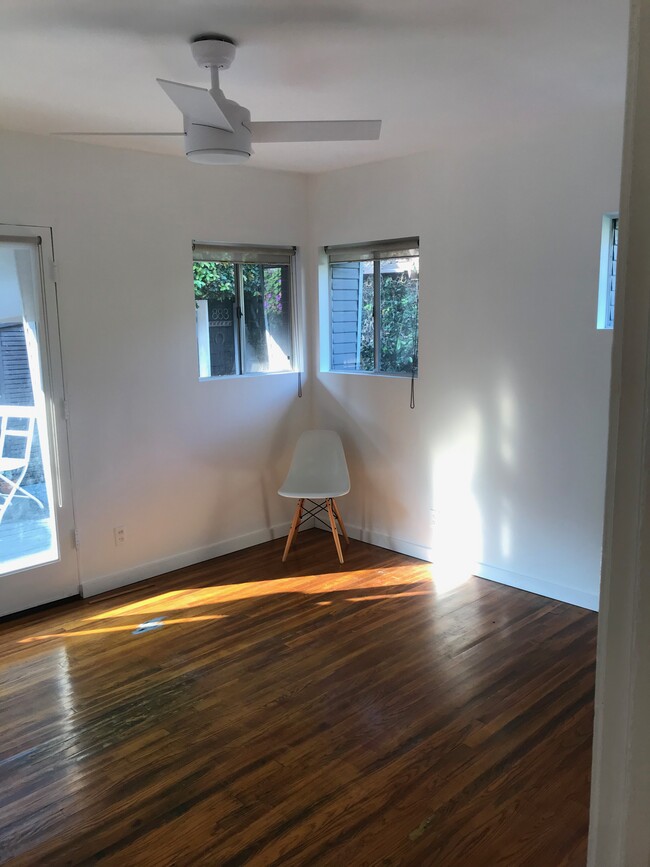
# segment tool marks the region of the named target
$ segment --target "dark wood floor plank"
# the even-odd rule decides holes
[[[429,564],[353,541],[342,567],[334,560],[328,533],[306,531],[286,564],[281,564],[282,540],[204,563],[88,601],[76,601],[0,623],[0,862],[11,864],[261,865],[352,864],[482,867],[576,867],[585,864],[596,630],[595,614],[473,577],[451,591],[435,584]]]

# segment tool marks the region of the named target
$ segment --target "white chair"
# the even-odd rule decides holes
[[[340,564],[344,562],[336,521],[347,544],[349,539],[335,498],[347,494],[350,489],[350,480],[344,451],[339,434],[330,430],[311,430],[303,433],[296,444],[291,465],[286,478],[278,492],[280,496],[299,499],[297,505],[284,551],[282,562],[286,560],[301,523],[312,516],[332,532]],[[328,513],[329,527],[319,516],[324,510]],[[312,509],[304,506],[305,501],[311,504]]]
[[[14,497],[32,499],[42,510],[45,505],[21,485],[29,466],[36,423],[36,407],[12,405],[0,405],[0,523]],[[20,446],[17,450],[20,454],[6,455],[7,441],[18,440]],[[24,426],[17,422],[25,422]]]

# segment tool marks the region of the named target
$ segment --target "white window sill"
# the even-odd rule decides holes
[[[412,374],[409,372],[399,373],[377,372],[350,370],[334,370],[322,369],[320,373],[336,375],[355,376],[374,378],[402,379],[411,379]],[[418,380],[418,374],[416,373],[414,378]]]
[[[206,377],[199,377],[199,382],[212,382],[230,380],[234,380],[255,379],[291,375],[296,375],[305,372],[297,370],[289,370],[285,371],[279,371],[257,372],[242,374],[221,375]]]

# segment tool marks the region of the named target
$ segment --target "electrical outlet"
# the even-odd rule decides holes
[[[113,531],[114,535],[114,542],[115,546],[119,546],[124,544],[126,540],[125,532],[125,528],[122,526],[118,527],[115,527]]]
[[[430,523],[431,527],[435,527],[438,523],[438,510],[434,508],[430,508]]]

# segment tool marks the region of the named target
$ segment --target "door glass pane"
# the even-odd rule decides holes
[[[41,335],[41,296],[40,253],[37,245],[18,242],[0,242],[0,575],[58,560],[59,554],[54,514],[53,489],[40,341]]]
[[[380,306],[381,338],[379,367],[380,371],[390,373],[411,373],[417,362],[418,296],[419,257],[407,257],[409,258],[380,260]]]
[[[245,330],[244,373],[287,371],[291,369],[291,320],[290,315],[291,293],[291,273],[289,265],[267,265],[245,264],[240,266],[242,273]]]

